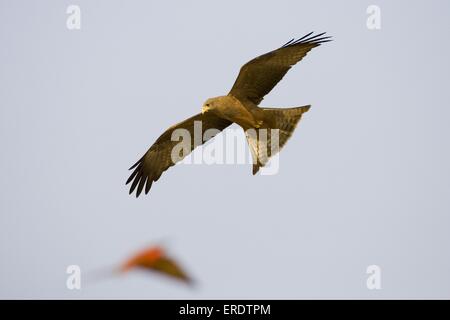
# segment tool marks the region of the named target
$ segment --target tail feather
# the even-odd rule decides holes
[[[303,113],[307,112],[310,108],[310,104],[306,106],[290,108],[261,108],[264,112],[264,118],[263,125],[258,129],[247,129],[246,134],[247,138],[253,158],[253,174],[256,174],[260,168],[267,164],[271,156],[273,156],[278,153],[292,135]]]

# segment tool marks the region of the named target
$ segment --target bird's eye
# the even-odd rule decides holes
[[[209,104],[206,104],[207,107],[209,107]]]

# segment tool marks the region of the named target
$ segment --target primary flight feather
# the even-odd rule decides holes
[[[241,67],[239,74],[230,92],[226,95],[208,99],[204,104],[200,113],[169,128],[161,135],[144,155],[129,169],[133,171],[126,183],[131,183],[130,194],[136,189],[136,198],[144,191],[147,195],[153,183],[159,179],[162,173],[177,162],[181,160],[199,144],[204,143],[210,139],[203,139],[199,143],[192,139],[189,151],[183,152],[174,160],[172,150],[180,142],[172,140],[172,133],[178,129],[185,129],[193,136],[196,122],[201,121],[202,134],[209,129],[215,129],[220,132],[233,123],[240,125],[245,131],[254,162],[253,167],[253,175],[268,162],[269,158],[281,149],[292,134],[303,113],[309,110],[309,106],[289,108],[264,108],[259,106],[265,95],[269,93],[288,71],[294,65],[302,59],[311,49],[331,40],[325,33],[314,35],[312,32],[297,40],[291,40],[281,47],[251,60]],[[260,148],[262,139],[257,133],[253,134],[259,129],[267,129],[268,134],[263,144],[271,145],[273,129],[277,130],[278,148],[270,153],[267,152],[267,148]]]

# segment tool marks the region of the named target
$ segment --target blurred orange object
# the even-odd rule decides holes
[[[120,272],[127,272],[132,269],[139,268],[155,271],[178,280],[191,284],[192,284],[192,281],[176,262],[167,256],[163,248],[158,246],[153,246],[140,252],[125,262],[120,268]]]

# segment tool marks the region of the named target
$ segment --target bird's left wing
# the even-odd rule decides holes
[[[230,121],[218,117],[211,113],[200,114],[200,113],[173,126],[166,130],[156,141],[145,154],[142,158],[133,165],[130,170],[135,169],[125,184],[132,182],[130,189],[130,195],[137,187],[136,194],[137,198],[145,187],[145,193],[148,193],[153,182],[158,180],[162,173],[189,154],[194,148],[212,138],[211,134],[204,138],[204,133],[209,129],[214,129],[221,131],[230,125]],[[185,133],[189,133],[190,137],[190,143],[187,148],[182,148],[174,160],[172,153],[175,147],[182,142],[172,140],[172,135],[176,129],[184,130]],[[195,135],[196,121],[200,130],[201,137],[199,137],[200,142],[195,140]]]
[[[325,32],[312,36],[312,32],[297,40],[293,39],[278,49],[260,56],[248,62],[241,68],[238,76],[230,92],[230,94],[240,99],[247,99],[257,105],[263,100],[264,96],[270,92],[289,70],[294,65],[298,62],[313,48],[327,41],[331,41],[330,37],[324,36]]]

